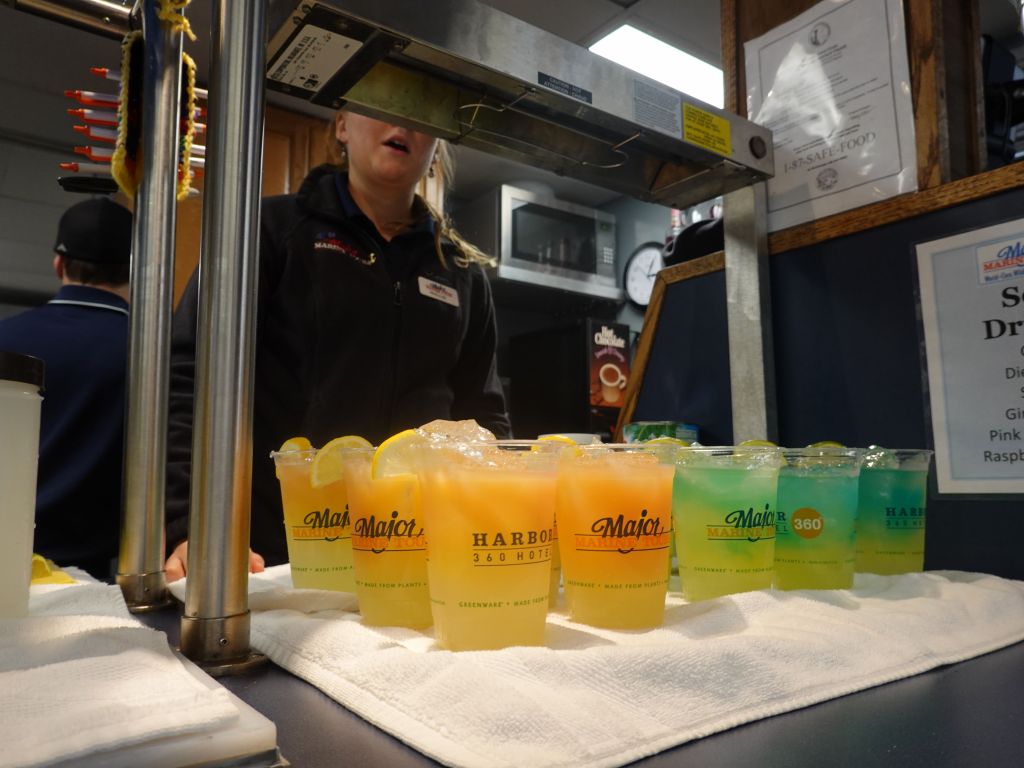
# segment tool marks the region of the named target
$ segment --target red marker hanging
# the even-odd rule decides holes
[[[96,108],[117,109],[119,101],[118,94],[108,94],[82,90],[65,90],[64,95],[67,97],[75,100],[87,107]]]

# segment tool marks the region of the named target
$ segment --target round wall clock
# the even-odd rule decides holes
[[[648,242],[640,246],[628,257],[624,271],[624,289],[630,302],[640,308],[646,308],[650,300],[657,273],[664,265],[662,244],[655,242]]]

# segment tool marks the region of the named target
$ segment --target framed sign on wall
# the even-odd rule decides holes
[[[1004,494],[1024,492],[1024,219],[1019,219],[919,244],[916,249],[922,324],[927,362],[927,380],[935,450],[937,490],[941,493]]]

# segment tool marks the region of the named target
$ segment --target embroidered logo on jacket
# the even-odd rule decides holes
[[[365,253],[349,243],[338,238],[336,232],[322,232],[317,234],[313,247],[316,251],[325,250],[339,252],[367,266],[374,264],[377,258],[374,252]]]

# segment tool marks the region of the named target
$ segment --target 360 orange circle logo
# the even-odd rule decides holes
[[[822,532],[824,528],[824,519],[818,511],[812,508],[801,508],[792,513],[791,519],[791,526],[794,532],[799,536],[806,539],[812,539],[818,537]]]

